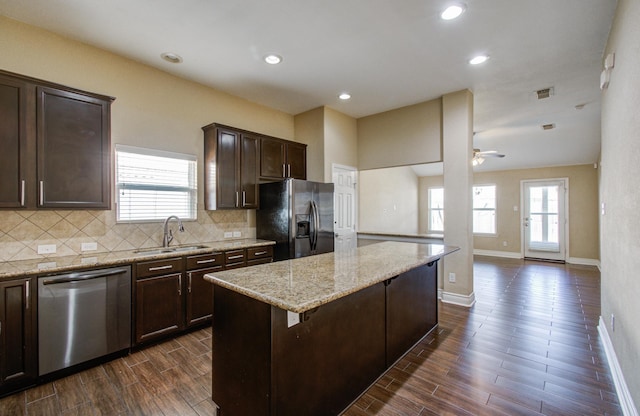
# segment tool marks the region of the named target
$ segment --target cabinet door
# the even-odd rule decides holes
[[[281,141],[267,138],[261,138],[260,167],[260,177],[277,178],[282,178],[286,177],[285,155],[285,143]]]
[[[225,208],[235,208],[239,206],[239,193],[238,189],[239,177],[239,151],[240,133],[234,131],[223,129],[219,129],[217,133],[217,154],[216,158],[217,166],[216,178],[215,182],[217,187],[217,196],[216,209]]]
[[[35,155],[33,120],[35,112],[35,106],[33,98],[33,89],[24,81],[0,75],[0,150],[0,208],[20,208],[29,206],[33,207],[33,200],[31,196],[35,196],[35,188],[33,188],[35,181]]]
[[[253,209],[258,207],[258,192],[257,173],[260,139],[251,135],[243,134],[241,140],[242,144],[241,153],[241,172],[240,176],[241,184],[241,203],[239,207]]]
[[[160,337],[181,330],[183,326],[182,299],[182,273],[155,277],[136,281],[136,342],[142,342]]]
[[[81,94],[44,87],[37,87],[38,108],[37,125],[37,150],[38,206],[56,208],[110,208],[110,102]]]
[[[187,326],[196,325],[211,320],[213,312],[213,284],[204,279],[205,274],[223,270],[223,266],[218,266],[212,268],[187,272],[187,294],[186,301],[187,305],[186,312],[186,320]]]
[[[35,335],[35,320],[33,283],[31,278],[0,282],[0,394],[19,387],[29,384],[35,380],[36,374]]]
[[[402,274],[388,281],[386,285],[387,355],[387,368],[391,365],[432,329],[437,325],[437,263],[416,268]]]
[[[293,143],[287,143],[287,176],[292,178],[299,179],[306,179],[306,146]]]

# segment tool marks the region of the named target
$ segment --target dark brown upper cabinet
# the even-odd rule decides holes
[[[259,150],[260,143],[259,138],[252,133],[213,123],[203,128],[204,134],[205,164],[205,206],[206,210],[229,209],[253,209],[258,208],[258,186],[257,177]]]
[[[110,209],[110,105],[114,98],[85,92],[35,79],[0,71],[0,145],[3,151],[0,157],[0,208]]]
[[[262,137],[261,142],[260,169],[260,177],[267,179],[280,179],[287,178],[306,179],[306,145],[299,143],[274,138]]]

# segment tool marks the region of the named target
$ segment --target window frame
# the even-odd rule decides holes
[[[152,148],[148,148],[121,144],[116,144],[114,148],[114,163],[115,167],[114,172],[116,215],[116,223],[120,224],[133,223],[155,223],[164,221],[167,217],[162,217],[127,219],[121,219],[121,190],[128,189],[173,192],[187,192],[189,196],[189,215],[180,215],[181,220],[186,221],[197,221],[198,209],[198,187],[197,156],[190,154],[166,151]],[[155,157],[174,159],[188,162],[192,164],[188,169],[188,186],[161,185],[155,184],[127,184],[119,181],[119,153],[127,153]]]
[[[444,187],[442,186],[427,187],[427,210],[428,214],[427,223],[427,232],[430,234],[444,234]],[[443,195],[442,202],[442,207],[438,208],[432,208],[432,198],[431,194],[432,190],[441,190]],[[432,211],[440,211],[442,220],[442,229],[438,230],[434,229],[432,225]]]
[[[498,227],[497,212],[498,214],[497,205],[498,198],[497,191],[497,185],[492,183],[486,184],[474,184],[472,187],[472,232],[474,236],[497,236],[497,225]],[[481,187],[494,187],[494,193],[493,208],[476,208],[475,205],[476,188],[480,188]],[[475,212],[493,212],[493,232],[480,232],[476,231],[475,227],[476,223],[475,218]]]

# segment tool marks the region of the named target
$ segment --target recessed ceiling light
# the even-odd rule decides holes
[[[457,4],[452,4],[447,7],[441,14],[440,17],[444,20],[452,20],[458,17],[466,10],[466,6],[465,5],[460,3],[455,3]]]
[[[168,62],[173,63],[179,63],[183,62],[183,61],[182,57],[174,53],[170,52],[166,52],[161,54],[161,58]]]
[[[339,95],[339,99],[344,100],[349,100],[351,97],[350,93],[344,92]]]
[[[269,54],[264,57],[264,61],[269,64],[274,65],[278,64],[282,62],[282,57],[278,55],[273,54]]]
[[[489,58],[489,56],[485,55],[479,55],[469,60],[469,64],[473,65],[477,65],[486,62]]]

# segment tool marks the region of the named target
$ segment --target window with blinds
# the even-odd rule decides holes
[[[116,145],[115,153],[116,157],[116,198],[117,222],[134,222],[163,220],[172,215],[176,215],[185,220],[195,220],[197,216],[197,168],[195,155],[190,155],[122,145]]]

